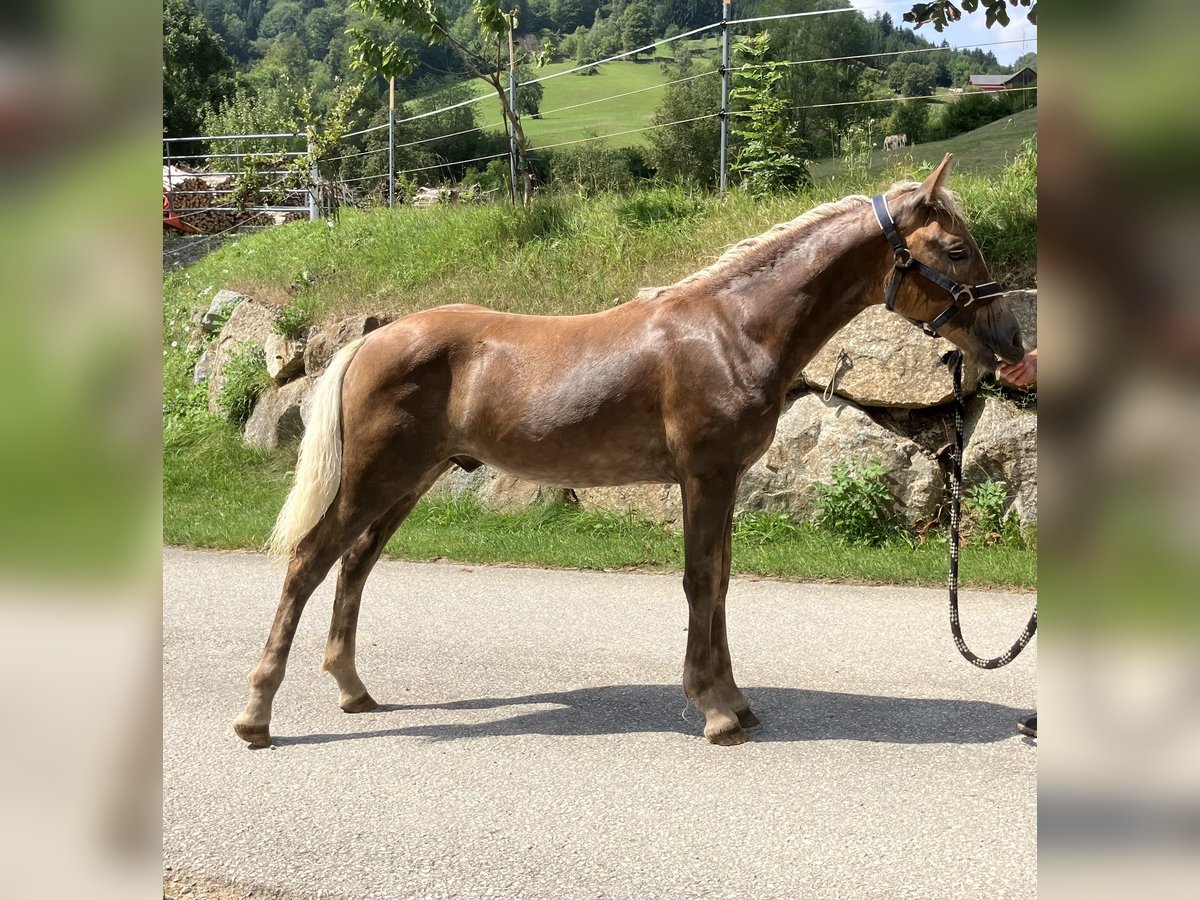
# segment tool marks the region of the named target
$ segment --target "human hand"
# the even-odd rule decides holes
[[[999,378],[1017,387],[1025,387],[1035,382],[1037,378],[1037,349],[1028,352],[1023,359],[1016,363],[1001,363],[996,370]]]

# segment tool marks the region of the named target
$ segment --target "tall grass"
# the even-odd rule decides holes
[[[290,223],[252,235],[223,247],[190,268],[168,275],[163,290],[171,318],[186,318],[190,311],[206,304],[215,290],[229,286],[283,306],[300,305],[314,321],[361,312],[393,316],[450,302],[478,303],[498,309],[535,314],[572,314],[593,312],[634,297],[639,288],[672,283],[711,262],[730,244],[792,218],[821,203],[852,193],[869,193],[889,184],[899,172],[869,183],[841,181],[760,200],[735,193],[724,199],[669,186],[631,195],[559,196],[540,199],[529,210],[493,205],[343,212],[338,221]],[[966,205],[976,234],[997,278],[1026,286],[1036,270],[1036,160],[1032,148],[997,177],[963,175],[952,180]]]

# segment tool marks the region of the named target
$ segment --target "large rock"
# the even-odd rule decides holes
[[[209,409],[215,416],[220,414],[217,402],[224,383],[224,370],[230,359],[244,344],[249,343],[262,347],[272,334],[276,315],[275,309],[246,298],[234,308],[218,337],[202,357],[195,374],[197,382],[207,380]],[[200,374],[206,374],[206,379],[201,379]]]
[[[1010,308],[1020,323],[1023,343],[1026,350],[1031,350],[1037,348],[1037,289],[1031,290],[1015,290],[1007,292],[1004,296],[1008,301]]]
[[[805,519],[814,513],[813,484],[832,481],[833,466],[840,461],[848,462],[852,469],[877,459],[887,467],[891,489],[908,519],[915,522],[935,517],[944,495],[944,480],[937,462],[911,441],[880,426],[858,407],[836,398],[826,404],[815,392],[802,395],[781,415],[773,444],[745,475],[738,496],[738,509],[784,512]]]
[[[1037,416],[1035,411],[1019,409],[999,396],[976,397],[969,406],[965,423],[964,484],[968,486],[989,480],[1004,481],[1010,488],[1010,509],[1014,509],[1023,524],[1037,525]]]
[[[267,372],[277,384],[282,384],[304,373],[304,353],[306,340],[292,340],[273,332],[267,337],[264,347]]]
[[[232,290],[220,290],[215,294],[208,310],[201,315],[199,324],[203,330],[212,333],[220,331],[238,305],[249,298],[244,295]]]
[[[681,527],[683,521],[681,491],[677,484],[641,484],[615,487],[581,488],[576,492],[580,502],[585,508],[593,508],[619,513],[631,512],[650,521]]]
[[[360,316],[345,319],[316,331],[309,336],[303,351],[303,371],[311,377],[322,373],[332,358],[340,348],[386,323],[387,319],[377,316]]]
[[[863,406],[916,408],[940,405],[953,398],[953,388],[949,368],[940,362],[941,355],[954,347],[948,340],[931,338],[900,316],[879,305],[870,307],[833,336],[802,371],[801,381],[818,390],[824,390],[833,377],[833,393]],[[973,362],[964,361],[964,391],[969,394],[974,392],[983,373]]]
[[[487,466],[482,466],[469,473],[453,465],[431,488],[430,494],[446,496],[459,496],[465,493],[473,493],[485,508],[495,511],[505,512],[518,511],[536,503],[563,501],[567,496],[566,488],[557,486],[541,485],[526,481]]]
[[[301,378],[279,388],[272,387],[259,398],[245,426],[244,439],[246,443],[264,448],[273,449],[290,440],[298,439],[302,433],[301,405],[312,390],[311,379]]]

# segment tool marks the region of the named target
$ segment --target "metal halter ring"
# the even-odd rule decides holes
[[[906,247],[902,247],[894,249],[895,265],[900,268],[906,269],[912,266],[914,259],[910,250]]]

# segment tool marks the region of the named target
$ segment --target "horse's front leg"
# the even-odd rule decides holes
[[[724,603],[723,587],[727,586],[729,565],[726,544],[731,526],[736,482],[736,478],[710,475],[706,477],[689,477],[683,485],[685,563],[684,588],[689,606],[689,623],[683,682],[685,695],[698,704],[705,717],[705,737],[714,744],[733,745],[745,742],[747,738],[739,720],[739,707],[749,708],[730,678],[724,678],[714,639],[718,607]]]
[[[761,722],[752,710],[748,700],[736,684],[733,673],[726,626],[726,600],[729,586],[732,556],[732,517],[725,532],[723,574],[718,602],[714,611],[712,633],[714,668],[714,678],[733,700],[733,708],[743,729],[758,726]]]

